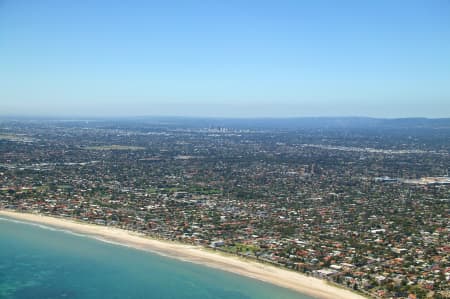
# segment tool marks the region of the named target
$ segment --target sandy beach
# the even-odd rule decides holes
[[[299,273],[256,262],[246,260],[231,256],[216,253],[196,246],[184,245],[173,242],[152,239],[140,234],[116,228],[81,223],[67,219],[56,218],[34,214],[21,213],[10,211],[0,210],[0,216],[5,216],[20,220],[42,224],[91,236],[101,240],[118,243],[123,245],[164,255],[170,257],[200,264],[256,279],[318,298],[329,299],[357,299],[366,298],[347,290],[335,287],[319,279],[306,276]]]

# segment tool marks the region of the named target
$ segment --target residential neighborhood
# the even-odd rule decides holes
[[[141,232],[151,237],[191,244],[298,271],[356,291],[372,298],[450,298],[450,180],[448,174],[450,163],[450,141],[447,128],[431,136],[426,129],[413,131],[405,129],[361,130],[356,128],[344,130],[316,128],[300,129],[274,129],[196,124],[148,123],[96,121],[2,121],[0,125],[0,208],[74,219],[83,222]]]

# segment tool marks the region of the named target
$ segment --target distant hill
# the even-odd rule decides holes
[[[239,118],[200,118],[178,117],[151,117],[147,118],[135,118],[133,119],[147,123],[154,123],[172,125],[184,125],[190,127],[225,127],[255,129],[305,129],[309,128],[340,129],[363,128],[385,128],[383,129],[395,128],[399,129],[404,128],[410,129],[414,128],[443,129],[450,129],[450,118],[433,119],[425,118],[407,118],[389,119],[362,117],[312,117],[290,118],[251,118],[247,119]]]
[[[450,129],[450,118],[400,118],[392,119],[361,117],[309,117],[287,118],[218,118],[196,117],[177,117],[155,116],[106,118],[84,117],[63,117],[59,118],[55,117],[34,117],[12,116],[0,116],[0,120],[5,121],[30,121],[71,122],[72,124],[89,122],[92,124],[112,126],[116,125],[136,128],[137,127],[144,128],[150,126],[179,127],[196,128],[225,128],[248,129],[274,129],[287,130],[310,129]]]

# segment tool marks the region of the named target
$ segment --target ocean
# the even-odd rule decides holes
[[[25,223],[1,216],[0,221],[0,298],[23,299],[118,298],[143,299],[266,299],[311,299],[311,297],[252,279],[192,263],[177,260],[127,247],[104,242],[85,236],[40,225]]]

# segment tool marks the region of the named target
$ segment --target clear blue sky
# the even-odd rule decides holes
[[[0,115],[68,115],[92,116],[167,115],[252,117],[265,116],[280,117],[301,116],[450,117],[450,0],[328,1],[261,1],[232,0],[220,1],[93,1],[0,0]]]

